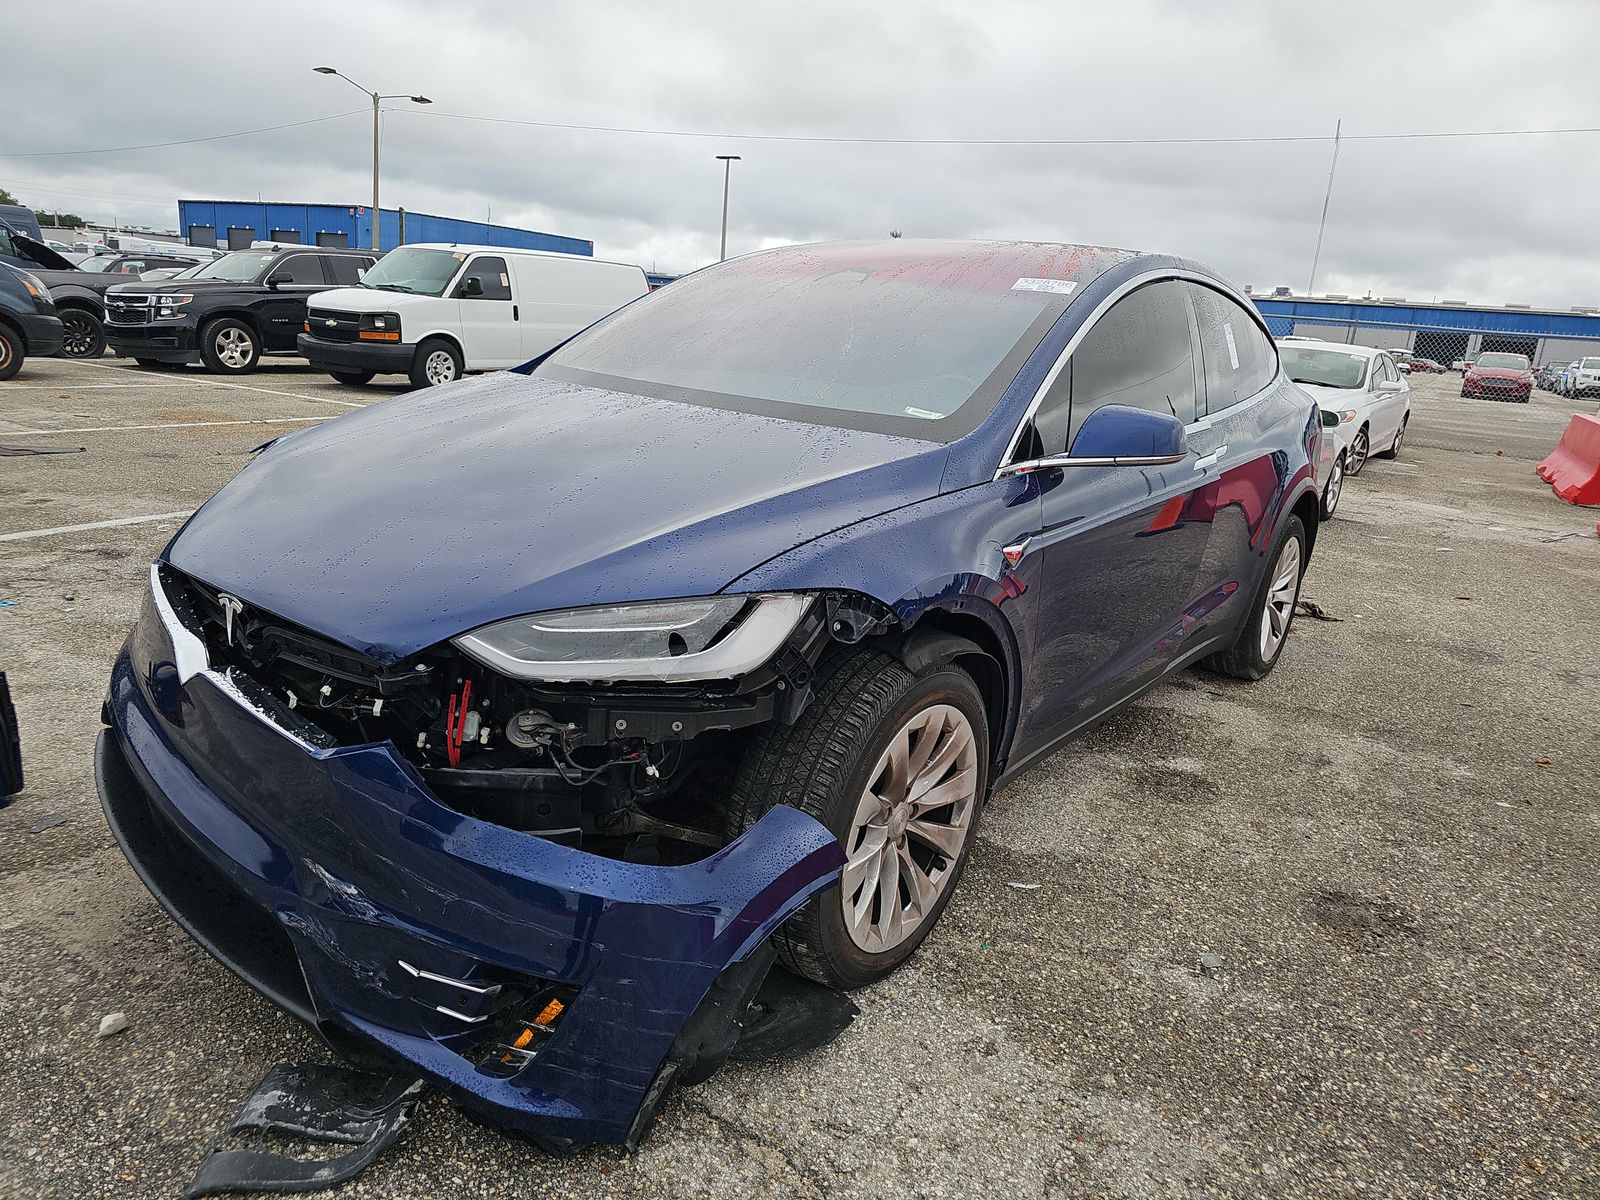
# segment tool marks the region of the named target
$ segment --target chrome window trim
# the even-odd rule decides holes
[[[1024,430],[1034,418],[1045,396],[1080,343],[1110,308],[1131,292],[1144,285],[1169,280],[1191,281],[1219,292],[1253,317],[1259,330],[1272,348],[1277,366],[1269,383],[1249,398],[1216,413],[1209,413],[1184,427],[1186,433],[1208,429],[1225,415],[1233,415],[1256,403],[1278,383],[1282,370],[1277,346],[1261,314],[1250,301],[1213,277],[1181,268],[1158,268],[1137,275],[1121,284],[1098,304],[1064,347],[1038,387],[1019,421],[993,474],[993,480],[1027,472],[1019,469],[1045,463],[1044,459],[1015,463],[1011,462]],[[1095,459],[1092,465],[1132,465],[1131,460]],[[1067,465],[1057,460],[1050,465]]]

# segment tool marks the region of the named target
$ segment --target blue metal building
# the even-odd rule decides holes
[[[1274,336],[1297,335],[1382,348],[1402,348],[1449,365],[1455,359],[1474,358],[1481,352],[1506,351],[1527,354],[1535,365],[1569,361],[1587,355],[1600,355],[1600,313],[1589,311],[1560,312],[1527,308],[1481,307],[1453,304],[1410,304],[1402,301],[1309,299],[1255,297],[1255,302]]]
[[[371,210],[367,206],[211,200],[179,200],[179,228],[193,245],[246,248],[254,241],[273,241],[340,247],[369,247],[372,233]],[[404,243],[431,242],[457,242],[593,256],[591,241],[494,224],[383,208],[379,227],[381,248],[387,250]]]

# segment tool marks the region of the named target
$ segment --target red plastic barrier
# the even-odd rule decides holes
[[[1571,503],[1579,505],[1600,505],[1600,417],[1575,413],[1556,450],[1537,466],[1539,476],[1552,485],[1557,496]]]

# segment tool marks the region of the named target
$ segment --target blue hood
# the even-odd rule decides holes
[[[186,523],[166,553],[173,566],[254,605],[388,663],[494,619],[563,607],[714,593],[766,560],[838,528],[937,494],[948,446],[748,415],[502,373],[379,402],[322,426],[289,435],[263,452]]]

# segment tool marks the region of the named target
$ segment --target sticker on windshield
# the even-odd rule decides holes
[[[1234,334],[1230,323],[1225,322],[1222,326],[1232,369],[1239,370],[1239,359]]]
[[[1062,294],[1070,294],[1076,287],[1076,281],[1029,277],[1023,277],[1016,280],[1011,290],[1043,292],[1050,292]]]

